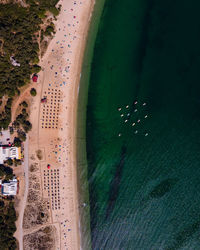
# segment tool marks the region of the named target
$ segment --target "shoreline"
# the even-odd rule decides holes
[[[96,37],[98,31],[99,23],[103,10],[105,0],[102,0],[95,3],[89,27],[87,34],[86,44],[83,57],[81,71],[78,97],[77,116],[77,124],[76,128],[77,132],[76,140],[77,146],[77,163],[78,183],[78,187],[79,203],[81,204],[79,208],[80,219],[81,233],[82,238],[81,241],[82,249],[91,249],[91,241],[90,218],[90,211],[89,192],[87,170],[87,164],[86,141],[86,118],[87,104],[89,84],[90,72],[93,55],[93,50],[95,45]]]
[[[89,28],[91,23],[91,19],[95,2],[92,0],[80,2],[82,6],[78,7],[74,5],[74,1],[60,1],[59,4],[62,4],[62,10],[55,23],[57,30],[55,36],[51,41],[44,56],[41,61],[41,66],[43,70],[39,74],[39,81],[36,87],[37,92],[37,96],[33,98],[31,106],[30,117],[33,127],[32,131],[29,134],[29,152],[30,164],[38,164],[39,168],[35,175],[39,179],[40,187],[39,197],[48,204],[49,210],[48,222],[41,224],[40,228],[50,225],[55,233],[53,237],[55,245],[55,249],[62,249],[67,246],[70,249],[81,249],[80,236],[80,221],[78,208],[79,204],[78,198],[76,152],[76,138],[78,97],[80,77]],[[68,47],[64,48],[61,43],[64,33],[68,37],[73,33],[73,37],[74,43],[70,37],[68,39]],[[24,235],[30,235],[35,232],[36,227],[30,226],[29,230],[24,230]],[[57,184],[48,180],[47,173],[51,175],[54,173],[54,178],[57,178]],[[52,120],[51,115],[47,109],[54,109],[57,121]],[[40,100],[45,96],[47,96],[47,104],[41,104]],[[59,105],[56,101],[55,91],[60,94]],[[37,150],[41,151],[42,159],[37,159]],[[74,11],[75,15],[71,17],[69,12],[65,13],[66,10],[70,11],[70,9]],[[49,124],[45,128],[45,114]],[[51,163],[51,170],[47,170],[47,164]],[[58,175],[60,176],[55,176],[54,170]],[[75,13],[74,7],[78,8]],[[50,184],[46,185],[47,179]],[[76,30],[72,28],[77,26]],[[50,65],[53,65],[50,71]],[[65,69],[67,65],[69,70]],[[73,19],[77,20],[76,24]],[[74,44],[74,48],[70,47]],[[57,148],[59,143],[59,151]],[[69,28],[67,29],[67,23]]]
[[[84,249],[82,245],[81,235],[82,237],[81,228],[80,209],[79,210],[80,205],[79,194],[78,181],[78,177],[77,156],[77,136],[78,116],[78,111],[77,113],[78,107],[78,103],[79,97],[80,91],[79,93],[80,88],[80,84],[82,73],[82,69],[85,52],[86,46],[87,40],[88,42],[88,37],[90,29],[90,27],[92,24],[92,20],[94,9],[96,5],[96,1],[95,0],[91,0],[90,13],[88,24],[85,28],[84,34],[85,34],[83,38],[82,47],[80,51],[79,67],[79,69],[77,73],[76,86],[76,88],[74,88],[74,96],[76,96],[76,102],[75,100],[76,105],[74,106],[74,110],[73,114],[74,124],[73,128],[74,128],[73,134],[75,139],[74,140],[74,158],[76,162],[76,169],[75,173],[76,185],[76,195],[78,211],[77,214],[78,219],[79,237],[79,243],[80,249]]]

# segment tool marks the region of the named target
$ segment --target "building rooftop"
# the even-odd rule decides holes
[[[16,158],[17,159],[21,159],[21,147],[14,147],[7,145],[0,145],[0,164],[1,164],[5,163],[3,162],[10,158],[12,159]]]
[[[2,183],[1,186],[1,190],[3,195],[7,196],[12,195],[16,195],[17,193],[17,189],[18,183],[17,179],[14,178],[14,179],[5,183]]]

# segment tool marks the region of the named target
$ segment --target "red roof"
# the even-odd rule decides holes
[[[33,75],[32,80],[34,81],[32,82],[37,82],[38,76],[37,75]]]
[[[42,98],[41,101],[41,103],[46,103],[47,101],[47,99],[46,98]]]

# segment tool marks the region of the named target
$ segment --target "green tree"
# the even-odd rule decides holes
[[[6,159],[6,163],[10,166],[14,165],[13,164],[13,161],[10,157],[7,161]]]
[[[12,179],[13,177],[13,169],[9,167],[4,166],[4,170],[6,174],[5,179],[8,180]]]
[[[22,140],[21,142],[20,138],[16,137],[14,139],[14,146],[18,147],[22,147],[21,146]]]
[[[20,127],[20,123],[19,122],[15,120],[12,124],[15,129],[19,128]]]
[[[5,204],[3,200],[0,200],[0,210],[2,207],[3,209]]]
[[[39,73],[41,69],[42,68],[38,65],[36,64],[32,66],[32,73]]]
[[[37,94],[36,90],[37,89],[33,88],[30,90],[30,94],[33,96],[36,96]]]
[[[50,7],[49,10],[54,16],[58,16],[60,11],[58,11],[60,10],[55,7]]]
[[[27,106],[28,108],[28,105],[26,101],[24,101],[19,105],[21,105],[26,108]]]
[[[15,158],[14,157],[13,162],[15,166],[21,165],[22,161],[21,163],[21,160]]]
[[[18,136],[21,141],[25,141],[26,139],[26,133],[22,130],[18,130],[17,132]]]
[[[15,133],[14,132],[14,130],[12,126],[9,126],[10,135],[11,134]]]
[[[22,110],[22,114],[25,115],[27,115],[26,109],[24,107]]]
[[[4,175],[6,174],[4,169],[4,165],[1,164],[0,167],[0,177],[6,176]]]
[[[47,26],[45,32],[43,33],[47,36],[51,36],[53,32],[54,33],[55,33],[54,29],[54,25],[52,22],[51,24]]]
[[[16,92],[16,93],[19,97],[20,95],[20,91],[17,87]]]
[[[27,119],[22,125],[23,128],[26,133],[32,129],[32,125]]]

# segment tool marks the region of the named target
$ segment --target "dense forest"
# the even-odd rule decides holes
[[[15,222],[16,220],[17,219],[13,201],[13,197],[9,197],[5,198],[0,198],[0,250],[12,250],[16,249],[16,240],[13,236],[13,235],[16,230]],[[9,167],[4,165],[0,165],[0,179],[4,181],[5,181],[9,180],[13,178],[13,172],[12,168]]]
[[[30,82],[31,74],[40,72],[39,59],[41,43],[45,37],[54,35],[54,25],[52,21],[45,23],[48,17],[51,16],[55,19],[59,13],[60,7],[56,7],[58,0],[23,0],[18,3],[13,0],[9,0],[4,3],[0,3],[0,109],[0,130],[8,128],[11,121],[11,108],[13,100],[16,95],[20,95],[20,88]],[[15,249],[17,248],[16,239],[12,236],[16,230],[15,222],[17,218],[12,197],[5,198],[0,198],[0,250]],[[13,133],[13,129],[17,129],[18,136],[14,141],[14,145],[19,146],[26,138],[26,134],[32,127],[30,123],[27,119],[29,114],[26,111],[28,104],[24,101],[21,105],[21,113],[18,115],[10,128],[10,132]],[[11,167],[3,165],[0,165],[0,179],[7,180],[11,179],[14,175]],[[16,165],[19,163],[10,161],[6,165]],[[31,95],[36,95],[36,91],[32,88]]]
[[[0,249],[3,250],[13,250],[17,248],[16,240],[13,236],[14,232],[16,231],[16,227],[15,223],[16,219],[16,214],[13,201],[9,199],[5,200],[0,200]]]
[[[2,97],[7,95],[8,100],[4,110],[0,115],[0,128],[7,128],[11,120],[11,106],[13,97],[20,94],[19,88],[30,82],[30,77],[33,73],[37,73],[41,70],[38,64],[39,60],[39,43],[43,40],[44,36],[48,36],[54,33],[54,24],[51,22],[44,31],[41,27],[46,19],[48,13],[51,13],[54,17],[59,14],[59,8],[54,7],[58,2],[58,0],[27,0],[23,2],[23,6],[12,1],[6,4],[0,4],[0,102],[2,102]],[[40,33],[42,33],[42,38],[40,37]]]

